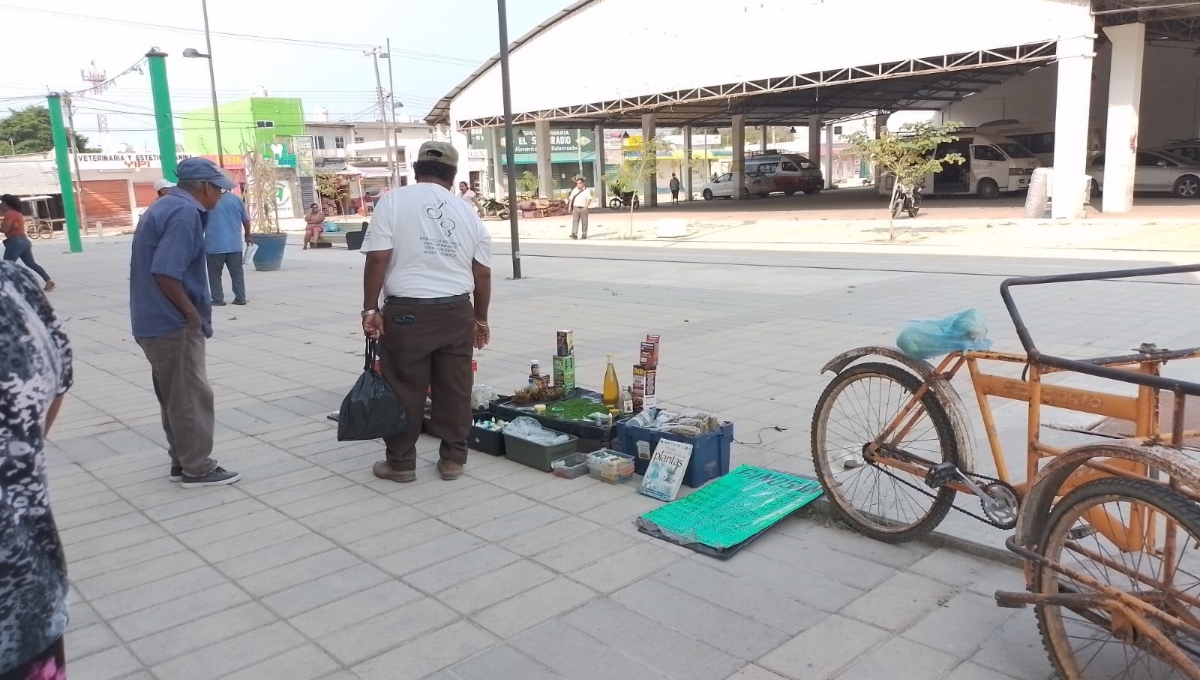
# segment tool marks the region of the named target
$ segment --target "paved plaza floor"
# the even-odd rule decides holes
[[[148,366],[128,332],[128,238],[87,241],[84,254],[68,255],[62,240],[36,243],[37,256],[60,282],[52,300],[74,343],[76,380],[49,445],[51,499],[68,555],[73,605],[67,644],[72,680],[609,680],[874,680],[1043,680],[1052,675],[1030,611],[999,610],[990,596],[998,588],[1021,589],[1019,571],[921,543],[893,547],[867,540],[816,516],[792,516],[728,562],[715,560],[637,533],[633,518],[659,504],[628,487],[557,478],[475,452],[462,479],[444,483],[435,473],[436,441],[423,438],[418,482],[402,486],[373,478],[370,465],[382,456],[379,443],[339,443],[328,419],[361,368],[361,255],[340,249],[302,252],[294,236],[281,272],[247,272],[250,306],[218,308],[208,359],[218,410],[216,458],[244,476],[232,487],[183,491],[171,482]],[[497,244],[492,346],[479,354],[479,381],[505,390],[521,383],[532,358],[548,362],[558,328],[574,329],[582,384],[600,384],[606,354],[614,353],[624,380],[646,332],[663,336],[659,394],[669,405],[714,412],[737,423],[734,461],[810,473],[809,424],[814,403],[829,378],[818,373],[826,359],[852,346],[890,342],[903,322],[977,306],[989,314],[997,346],[1017,347],[996,290],[1003,275],[1106,267],[1104,262],[870,255],[692,251],[542,245],[525,249],[523,281],[508,280],[507,245]],[[1099,284],[1065,287],[1027,296],[1028,322],[1046,349],[1079,356],[1127,349],[1144,340],[1177,347],[1193,334],[1200,288],[1180,280],[1169,284]],[[948,532],[997,546],[1004,532],[948,522]],[[1020,410],[1003,410],[1001,426],[1009,439],[1023,427]]]

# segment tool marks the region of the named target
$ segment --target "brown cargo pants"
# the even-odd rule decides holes
[[[185,329],[171,335],[156,337],[135,337],[151,366],[154,391],[160,406],[162,425],[168,444],[168,452],[172,466],[181,466],[185,475],[191,477],[202,477],[211,473],[217,466],[217,461],[212,458],[215,422],[214,395],[206,373],[206,339],[202,333]]]
[[[465,465],[467,458],[467,441],[471,424],[471,406],[474,311],[470,299],[438,304],[405,298],[388,298],[382,310],[385,326],[379,349],[382,375],[402,402],[408,418],[408,431],[402,435],[385,438],[387,463],[395,471],[415,471],[417,458],[416,443],[419,438],[427,392],[432,402],[430,433],[441,439],[440,458]]]

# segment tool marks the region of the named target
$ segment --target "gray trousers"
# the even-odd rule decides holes
[[[207,254],[207,260],[211,298],[212,302],[224,302],[222,275],[222,271],[226,266],[229,270],[233,293],[235,301],[240,302],[246,301],[243,260],[243,252],[239,252],[216,254]]]
[[[213,472],[218,463],[211,457],[215,426],[214,395],[206,373],[206,340],[202,332],[185,329],[168,336],[135,338],[151,365],[154,391],[159,402],[162,422],[172,466],[181,466],[187,477],[201,477]]]
[[[582,235],[586,237],[588,229],[588,207],[576,207],[572,209],[572,235],[578,235],[580,226],[582,224]]]

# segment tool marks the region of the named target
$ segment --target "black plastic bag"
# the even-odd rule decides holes
[[[338,419],[338,441],[351,441],[372,440],[406,433],[408,425],[406,412],[400,400],[383,378],[374,368],[377,349],[375,341],[367,339],[365,369],[342,403]]]

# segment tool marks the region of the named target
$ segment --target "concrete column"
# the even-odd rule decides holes
[[[809,118],[808,130],[809,146],[809,159],[815,167],[821,167],[821,133],[823,125],[823,120],[821,115],[811,115]]]
[[[763,125],[759,127],[760,131],[760,151],[765,152],[769,149],[768,138],[768,125]]]
[[[685,200],[689,201],[693,200],[693,176],[694,172],[692,132],[692,126],[684,126],[684,159],[685,167],[683,181],[685,193]]]
[[[733,178],[732,200],[742,200],[745,183],[745,114],[737,114],[732,117],[731,142],[732,148],[731,171]]]
[[[1136,23],[1104,28],[1105,33],[1112,42],[1112,52],[1110,76],[1102,208],[1105,213],[1128,213],[1132,208],[1138,140],[1145,40],[1145,23]]]
[[[826,161],[824,165],[824,179],[826,179],[826,185],[824,188],[833,188],[833,125],[826,125]]]
[[[603,125],[597,125],[594,130],[595,146],[594,173],[595,181],[594,192],[600,207],[607,205],[607,183],[605,179],[605,163],[606,149],[604,131]]]
[[[876,113],[875,119],[874,132],[874,138],[879,139],[882,132],[887,130],[887,126],[890,115],[890,113]],[[873,164],[871,169],[873,185],[878,186],[885,181],[881,167],[877,164]]]
[[[493,172],[493,194],[496,200],[502,200],[507,196],[505,162],[505,146],[501,143],[504,139],[505,129],[501,127],[491,127],[492,139],[491,151]]]
[[[1094,58],[1094,38],[1091,34],[1092,19],[1087,6],[1080,5],[1081,14],[1078,31],[1066,30],[1056,46],[1058,62],[1052,218],[1057,219],[1077,219],[1083,216],[1088,185],[1085,174],[1088,149],[1088,132],[1090,113],[1092,65]]]
[[[551,198],[553,182],[551,155],[550,121],[542,121],[535,122],[537,172],[539,180],[539,197]]]
[[[648,178],[647,178],[644,189],[643,204],[648,207],[657,207],[658,203],[658,193],[657,172]],[[647,153],[646,145],[656,136],[656,115],[652,114],[643,114],[642,121],[643,154]]]

